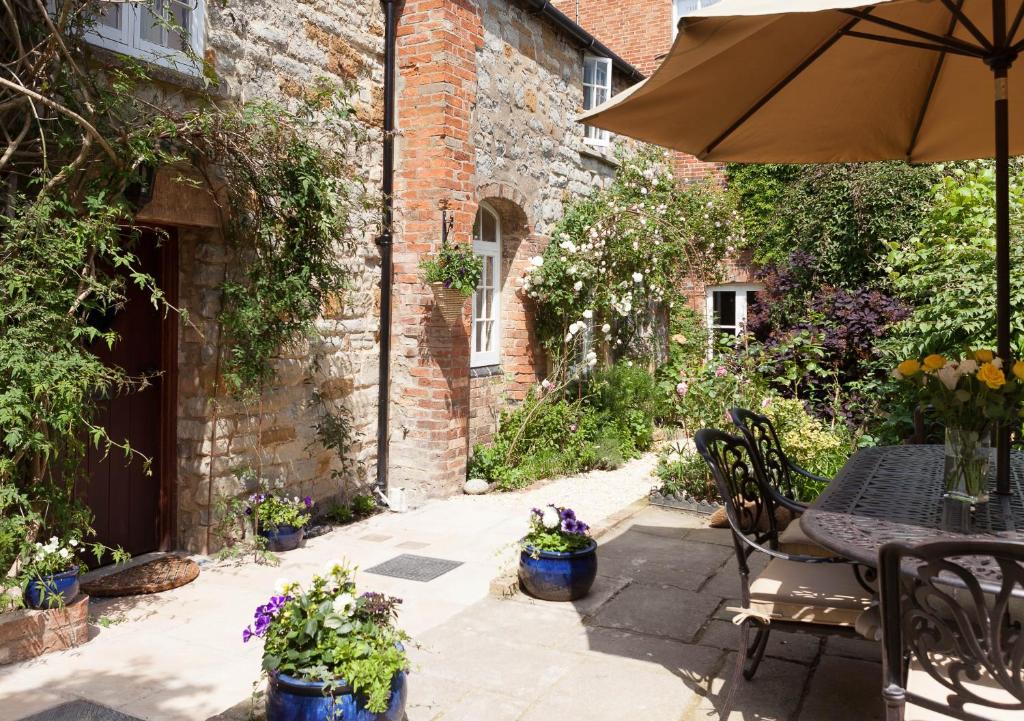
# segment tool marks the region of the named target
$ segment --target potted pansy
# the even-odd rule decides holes
[[[1009,367],[990,350],[983,349],[970,352],[960,359],[951,359],[939,354],[932,354],[920,359],[913,358],[902,361],[893,372],[893,376],[913,388],[921,406],[931,408],[945,427],[945,460],[944,473],[947,497],[966,502],[985,502],[988,498],[987,481],[991,459],[991,432],[998,424],[1017,424],[1021,416],[1021,404],[1024,397],[1024,361],[1018,361]]]
[[[283,552],[293,550],[301,544],[303,537],[303,528],[309,522],[312,500],[309,496],[303,498],[279,496],[272,493],[259,492],[250,496],[246,514],[253,516],[255,528],[258,534],[266,539],[268,551]]]
[[[589,526],[578,518],[572,509],[553,505],[534,509],[530,513],[530,530],[522,540],[518,574],[521,586],[532,596],[548,601],[572,601],[584,597],[593,585],[597,571],[596,543],[591,536]]]
[[[98,543],[85,543],[73,535],[63,539],[52,535],[46,542],[37,542],[29,547],[21,563],[20,577],[27,578],[23,596],[26,606],[37,609],[62,607],[72,602],[79,594],[79,575],[83,554],[90,553],[98,560],[106,553],[110,553],[114,563],[123,563],[131,558],[128,553],[119,548],[110,548]]]
[[[447,322],[453,323],[462,319],[466,299],[474,293],[481,279],[483,264],[482,259],[474,253],[470,245],[463,243],[452,243],[444,242],[439,252],[435,255],[424,260],[420,266],[425,281],[430,284],[435,298],[435,305]]]
[[[408,637],[396,627],[398,599],[373,592],[357,594],[351,571],[340,562],[332,562],[304,588],[295,582],[279,581],[272,597],[255,611],[253,623],[243,631],[243,642],[264,639],[263,669],[269,677],[266,703],[267,721],[398,721],[404,717],[407,692],[406,676],[408,661],[403,643]]]

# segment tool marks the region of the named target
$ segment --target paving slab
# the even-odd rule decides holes
[[[596,613],[592,621],[593,625],[626,630],[690,643],[694,640],[718,605],[719,599],[671,586],[660,586],[638,583],[632,583]]]
[[[641,582],[669,584],[688,590],[697,590],[706,580],[717,572],[733,553],[729,547],[707,543],[691,543],[681,538],[669,538],[639,530],[636,525],[609,541],[603,541],[598,551],[599,563],[606,573],[622,577],[630,577]]]
[[[821,651],[822,642],[820,638],[808,634],[790,633],[783,631],[771,632],[766,650],[767,656],[809,665],[818,657]],[[734,650],[738,648],[740,628],[731,622],[713,619],[709,623],[698,639],[696,643],[714,648]]]
[[[774,658],[764,658],[752,682],[741,679],[733,697],[731,711],[727,717],[721,716],[735,664],[735,654],[729,654],[724,660],[718,676],[710,683],[709,693],[699,699],[695,705],[683,718],[687,721],[792,721],[799,706],[802,694],[810,669],[805,665]],[[833,717],[827,714],[819,717],[807,717],[806,721],[833,721]]]
[[[880,663],[839,657],[823,656],[813,675],[797,721],[882,721],[885,716],[881,693],[882,687],[882,671]]]

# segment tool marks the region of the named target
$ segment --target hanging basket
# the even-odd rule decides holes
[[[467,298],[458,291],[444,287],[444,283],[438,282],[430,283],[434,296],[434,305],[444,319],[450,324],[461,322]]]

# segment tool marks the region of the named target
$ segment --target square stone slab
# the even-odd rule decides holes
[[[129,716],[109,708],[86,701],[79,700],[63,704],[54,708],[49,709],[25,718],[21,721],[142,721],[136,717]]]
[[[598,610],[593,618],[592,625],[610,628],[618,628],[691,643],[716,608],[720,599],[671,586],[661,586],[633,583]]]
[[[381,575],[415,581],[428,582],[462,565],[462,561],[457,561],[407,554],[403,554],[365,570],[366,573]]]

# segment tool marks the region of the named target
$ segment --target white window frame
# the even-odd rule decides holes
[[[673,30],[673,39],[678,32],[678,26],[680,19],[690,12],[705,8],[717,3],[720,0],[687,0],[693,4],[693,7],[687,9],[686,13],[680,13],[680,2],[685,0],[671,0],[672,4]]]
[[[478,297],[481,292],[486,292],[483,274],[479,285],[472,298],[472,316],[470,340],[470,368],[499,365],[501,356],[502,334],[502,305],[501,300],[503,284],[502,279],[502,232],[500,216],[491,206],[485,203],[479,203],[478,215],[487,214],[493,218],[495,226],[495,243],[480,241],[474,232],[472,251],[478,256],[493,259],[494,277],[493,296],[491,306],[491,318],[479,319],[477,315]],[[476,351],[477,324],[484,322],[493,322],[491,337],[491,349],[486,351]],[[474,223],[474,228],[479,227],[482,234],[483,222]]]
[[[734,328],[734,335],[738,336],[745,332],[748,316],[748,303],[747,294],[751,292],[761,292],[765,289],[759,284],[732,283],[720,285],[710,286],[705,289],[706,308],[705,313],[705,325],[711,335],[712,346],[716,332],[722,332],[723,329]],[[714,323],[714,292],[736,292],[736,326],[719,326]]]
[[[584,109],[588,110],[610,99],[613,94],[612,84],[613,76],[613,66],[610,58],[590,55],[584,55],[582,83],[584,96]],[[588,144],[598,146],[606,146],[610,144],[611,138],[610,132],[590,125],[584,125],[584,141]],[[592,62],[604,66],[607,82],[605,86],[586,82],[586,74],[587,64]],[[592,92],[596,93],[603,90],[605,99],[598,103],[592,102],[588,105],[588,101]]]
[[[123,27],[119,30],[97,23],[84,33],[84,39],[93,45],[189,75],[201,75],[203,69],[185,53],[158,45],[142,38],[141,29],[142,7],[140,2],[109,2],[122,8]],[[197,58],[203,58],[205,45],[205,0],[190,0],[194,6],[191,13],[191,26],[187,43]],[[55,12],[55,1],[50,0],[50,8]]]

